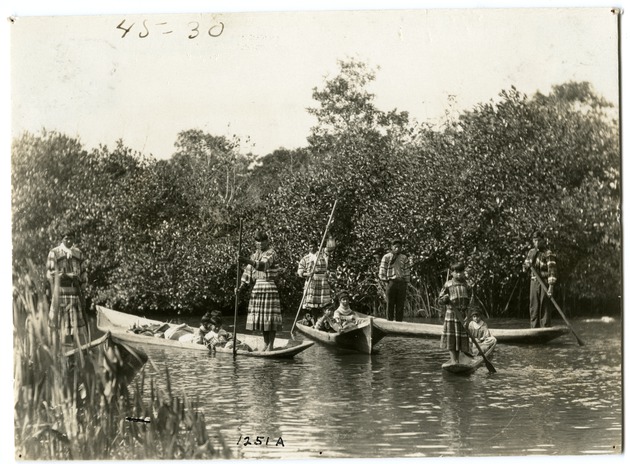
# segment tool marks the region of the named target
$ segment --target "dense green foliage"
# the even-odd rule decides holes
[[[305,148],[290,150],[280,148],[261,160],[239,153],[239,141],[191,130],[180,133],[171,159],[161,162],[130,151],[120,142],[112,152],[104,146],[88,154],[78,141],[57,133],[25,134],[13,143],[12,163],[14,269],[19,270],[27,257],[41,264],[65,227],[78,229],[82,247],[90,259],[90,294],[94,300],[126,310],[203,311],[213,304],[227,310],[233,304],[238,218],[245,219],[244,254],[253,249],[252,234],[256,228],[268,229],[282,268],[279,285],[285,309],[297,307],[303,282],[296,277],[297,262],[306,251],[308,240],[320,239],[335,199],[338,204],[332,231],[338,245],[332,257],[333,283],[354,293],[356,301],[378,311],[383,294],[376,278],[378,262],[391,236],[401,236],[413,263],[409,310],[430,313],[450,262],[463,258],[480,304],[491,314],[523,315],[517,300],[526,298],[528,282],[520,268],[532,231],[543,229],[557,254],[560,273],[559,299],[571,311],[595,312],[618,309],[621,281],[619,130],[614,108],[597,95],[588,83],[569,82],[554,87],[550,93],[527,96],[511,87],[496,98],[450,118],[440,127],[416,124],[405,111],[379,109],[368,86],[378,75],[365,64],[352,60],[340,63],[340,72],[313,90],[314,106],[307,110],[317,118]]]

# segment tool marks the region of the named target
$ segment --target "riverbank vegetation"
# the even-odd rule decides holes
[[[86,352],[81,356],[68,357],[63,355],[71,348],[62,348],[54,342],[47,324],[47,307],[42,287],[36,284],[37,280],[27,274],[16,280],[13,297],[14,341],[14,404],[15,458],[21,460],[164,459],[231,458],[231,452],[220,439],[215,438],[211,441],[206,429],[205,418],[192,401],[174,396],[171,391],[169,377],[166,371],[167,392],[157,389],[152,378],[149,385],[145,385],[144,371],[136,381],[129,385],[123,380],[125,368],[116,349]]]
[[[260,159],[241,153],[239,140],[191,129],[180,133],[171,159],[159,160],[131,150],[121,141],[115,146],[86,150],[78,139],[57,132],[25,133],[13,141],[12,156],[13,266],[18,274],[29,257],[43,269],[48,250],[59,241],[61,231],[70,226],[78,232],[80,245],[90,260],[90,297],[94,302],[129,311],[201,313],[213,306],[229,311],[232,306],[239,218],[244,219],[244,250],[253,250],[251,239],[255,228],[267,229],[280,258],[279,286],[284,309],[293,311],[299,304],[303,282],[296,275],[297,264],[312,238],[320,239],[335,198],[339,206],[332,229],[337,245],[331,260],[334,284],[353,293],[357,306],[382,311],[382,292],[376,279],[378,261],[392,236],[402,237],[412,261],[412,285],[407,312],[435,315],[435,299],[451,261],[465,259],[478,303],[489,315],[525,317],[529,282],[520,267],[534,230],[544,231],[558,256],[559,282],[556,295],[567,314],[588,315],[620,311],[621,277],[620,190],[620,150],[617,108],[600,97],[588,82],[559,83],[546,94],[525,95],[514,87],[501,91],[496,98],[459,113],[450,110],[439,125],[414,122],[406,111],[379,109],[368,86],[379,75],[365,63],[349,60],[340,62],[339,72],[314,89],[311,113],[316,119],[305,147],[292,150],[281,148]]]

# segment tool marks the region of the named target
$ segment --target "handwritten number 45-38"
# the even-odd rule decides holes
[[[224,23],[220,22],[217,24],[210,26],[208,29],[202,28],[199,22],[194,21],[188,23],[188,29],[187,30],[189,39],[194,39],[203,33],[211,37],[220,37],[224,30]],[[149,36],[150,33],[160,34],[162,35],[171,34],[174,32],[167,22],[154,23],[149,26],[147,20],[144,20],[139,28],[138,37],[143,39]],[[123,31],[121,38],[125,38],[131,31],[134,27],[135,23],[131,23],[131,25],[126,26],[126,20],[123,19],[116,28]]]

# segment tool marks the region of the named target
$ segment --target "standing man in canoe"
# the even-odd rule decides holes
[[[548,248],[546,242],[542,233],[538,231],[532,236],[533,248],[529,250],[523,266],[523,270],[530,270],[531,275],[530,290],[530,323],[532,328],[545,327],[551,327],[551,314],[550,309],[551,303],[550,299],[553,295],[554,286],[556,282],[557,267],[555,254]],[[535,269],[548,287],[548,291],[546,293],[542,286],[531,269]]]
[[[82,252],[75,244],[75,234],[71,231],[65,231],[62,236],[61,244],[50,251],[47,259],[46,274],[51,291],[51,303],[49,313],[49,326],[58,331],[63,344],[72,344],[76,332],[80,343],[84,343],[86,339],[86,311],[84,298],[87,282],[87,270],[86,261]]]
[[[243,272],[239,292],[249,286],[253,286],[249,303],[246,329],[253,331],[263,331],[264,347],[262,351],[272,351],[277,331],[282,329],[282,320],[279,294],[275,283],[278,273],[275,250],[269,246],[269,240],[267,234],[261,231],[256,231],[254,238],[256,245],[256,252],[249,257],[239,257],[240,262],[247,265]]]
[[[387,315],[387,320],[403,321],[403,313],[406,296],[407,285],[410,280],[410,267],[408,257],[401,252],[402,246],[402,241],[396,238],[391,241],[391,251],[383,256],[379,269],[379,279],[386,283]]]
[[[327,278],[328,258],[329,258],[327,249],[321,250],[317,263],[315,261],[319,245],[317,241],[313,240],[310,244],[309,253],[300,260],[297,273],[299,277],[306,279],[305,287],[306,294],[304,299],[303,308],[312,316],[315,321],[321,316],[321,308],[332,302],[330,286]],[[309,276],[312,279],[308,285]]]

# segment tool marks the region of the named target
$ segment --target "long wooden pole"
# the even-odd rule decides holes
[[[576,333],[569,322],[568,319],[556,301],[553,297],[548,295],[548,288],[542,279],[540,275],[536,269],[532,265],[531,269],[535,277],[544,290],[546,295],[551,301],[564,320],[570,330],[576,339],[579,346],[584,346],[585,344]]]
[[[236,348],[237,342],[236,336],[237,320],[238,306],[239,300],[238,296],[238,291],[240,283],[240,264],[239,259],[241,254],[242,240],[242,226],[243,220],[239,218],[239,232],[238,251],[236,257],[236,270],[235,295],[235,300],[233,328],[233,335],[232,339],[233,343],[233,357],[236,358],[236,354],[237,352]]]
[[[512,291],[507,302],[503,311],[503,313],[507,312],[508,308],[514,293],[520,280],[520,276],[519,278],[518,276]]]
[[[317,265],[320,253],[326,241],[330,226],[331,226],[337,204],[337,200],[335,200],[332,210],[321,241],[317,252],[313,268],[313,271]],[[290,333],[292,336],[299,316],[307,294],[309,288],[312,280],[313,272],[309,276],[304,289],[302,298],[296,314],[294,322]]]

